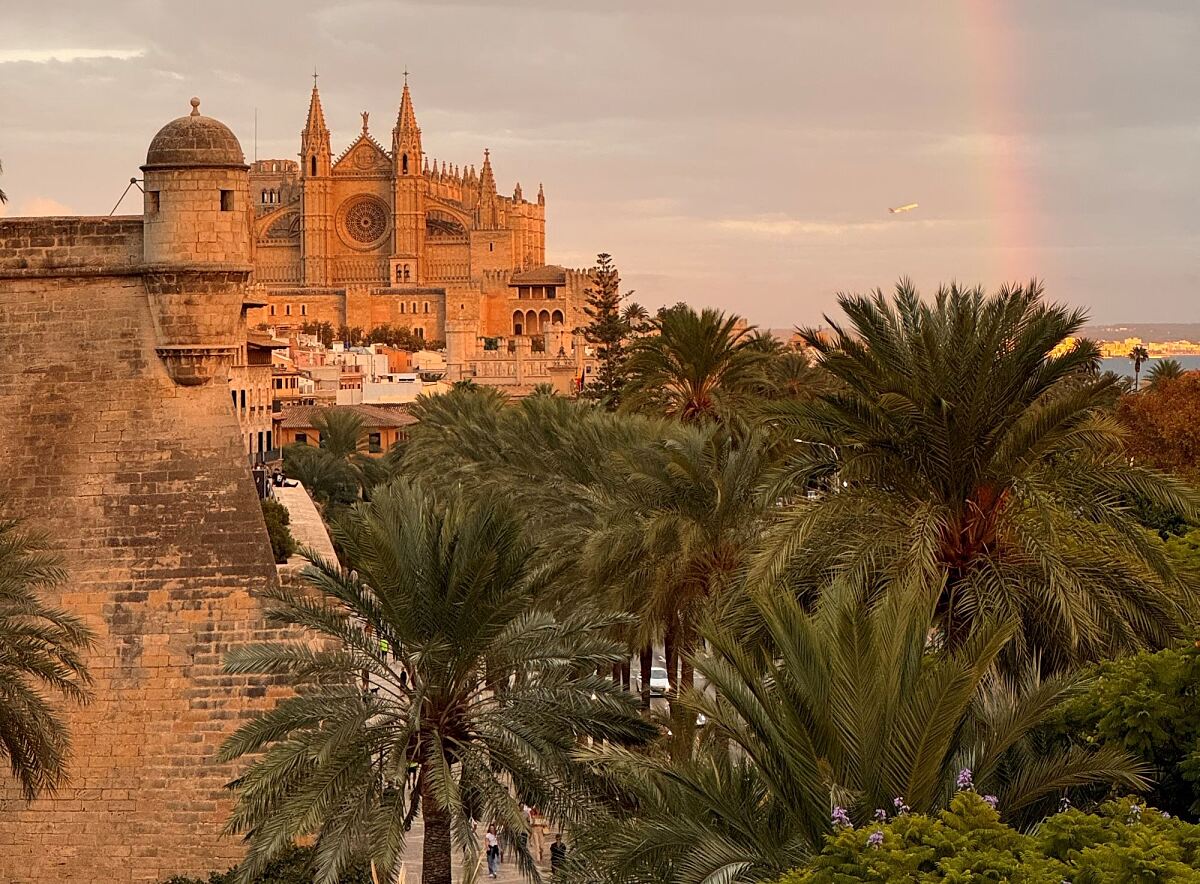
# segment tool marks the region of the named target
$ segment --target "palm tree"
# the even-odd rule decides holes
[[[641,332],[649,321],[650,315],[645,307],[636,302],[629,302],[621,312],[621,317],[628,327],[631,333],[637,334]]]
[[[476,853],[475,821],[495,822],[528,876],[540,880],[522,840],[521,799],[542,807],[557,821],[574,823],[591,810],[569,759],[581,740],[638,741],[651,736],[633,700],[595,672],[621,658],[621,648],[605,635],[614,624],[578,605],[572,616],[556,617],[539,606],[550,587],[520,523],[506,506],[493,501],[470,504],[456,497],[440,505],[427,490],[397,480],[333,529],[348,568],[314,558],[305,575],[312,589],[277,589],[270,594],[277,620],[307,629],[324,644],[266,644],[231,652],[226,665],[231,674],[288,675],[300,683],[299,693],[234,733],[221,752],[224,760],[263,753],[235,785],[239,798],[229,828],[249,838],[250,851],[238,874],[249,882],[272,856],[296,839],[316,834],[316,880],[333,883],[356,851],[365,850],[387,881],[397,873],[406,829],[418,811],[424,820],[422,882],[449,884],[454,848],[469,861]]]
[[[1147,375],[1148,383],[1151,388],[1162,382],[1177,379],[1183,375],[1184,371],[1178,360],[1168,358],[1157,361],[1149,370]]]
[[[1125,649],[1164,645],[1180,634],[1192,592],[1176,578],[1158,543],[1147,537],[1123,502],[1133,497],[1194,518],[1200,511],[1200,496],[1181,482],[1126,461],[1121,427],[1109,410],[1117,391],[1114,377],[1094,373],[1098,353],[1087,341],[1058,356],[1051,351],[1084,322],[1083,313],[1044,303],[1040,285],[1004,289],[994,296],[954,287],[940,289],[934,304],[923,304],[909,282],[900,283],[895,297],[839,297],[854,332],[835,326],[831,337],[805,332],[809,345],[843,388],[808,401],[775,403],[771,419],[775,431],[796,440],[778,488],[795,502],[780,515],[755,570],[760,581],[789,575],[789,584],[811,597],[833,578],[853,582],[868,599],[909,583],[940,589],[937,626],[950,647],[962,646],[978,623],[1015,618],[1020,624],[1012,659],[1038,654],[1050,670]],[[801,499],[804,491],[822,483],[833,491],[813,501]]]
[[[70,755],[70,738],[61,711],[49,702],[43,692],[49,690],[75,702],[87,701],[90,680],[82,653],[92,646],[93,636],[81,619],[44,603],[38,595],[59,586],[66,578],[56,556],[47,551],[46,537],[23,527],[17,520],[5,519],[0,521],[0,759],[5,759],[26,800],[54,791],[67,780],[67,766]]]
[[[662,414],[690,423],[717,420],[728,414],[762,382],[764,364],[769,357],[748,327],[739,328],[740,318],[710,308],[697,313],[685,304],[661,311],[650,324],[649,333],[633,342],[626,368],[629,379],[626,404],[630,409]]]
[[[311,419],[313,428],[319,432],[319,449],[304,445],[288,446],[284,453],[288,472],[297,478],[316,495],[324,499],[344,502],[344,489],[347,479],[356,484],[362,497],[368,497],[371,489],[388,478],[388,467],[395,459],[372,458],[367,452],[369,432],[361,416],[351,409],[342,407],[323,408]]]
[[[1139,380],[1140,370],[1143,364],[1150,359],[1147,349],[1141,345],[1135,345],[1129,352],[1128,357],[1133,363],[1135,371],[1134,391],[1136,392],[1139,388]]]
[[[576,836],[578,862],[570,880],[593,882],[650,881],[689,884],[773,881],[821,848],[837,806],[857,825],[870,821],[879,809],[894,814],[897,799],[916,813],[946,808],[958,787],[960,772],[970,768],[975,790],[997,796],[1000,814],[1018,824],[1043,813],[1069,789],[1098,783],[1144,789],[1144,769],[1117,748],[1042,752],[1032,736],[1079,687],[1076,676],[1006,683],[993,676],[994,665],[1013,628],[988,624],[958,651],[941,653],[927,647],[932,601],[894,597],[871,609],[850,592],[831,595],[813,614],[792,597],[764,595],[755,599],[771,652],[760,656],[745,648],[738,633],[710,624],[704,631],[712,652],[696,664],[716,693],[690,695],[687,700],[708,718],[709,741],[694,758],[670,761],[617,748],[597,749],[594,761],[608,771],[624,809],[595,816]]]
[[[758,437],[738,438],[717,424],[696,427],[679,427],[665,440],[641,448],[622,465],[621,482],[608,489],[594,489],[593,498],[598,515],[580,551],[580,564],[592,586],[611,588],[616,606],[637,616],[640,627],[636,640],[643,645],[664,638],[668,675],[674,691],[693,686],[692,655],[701,648],[698,626],[703,615],[727,603],[765,521],[766,506],[760,490],[771,462]],[[673,705],[673,715],[682,712]],[[681,664],[676,673],[676,656]]]

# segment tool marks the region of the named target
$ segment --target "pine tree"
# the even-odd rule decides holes
[[[628,297],[632,291],[621,296],[619,273],[610,255],[601,252],[591,273],[591,287],[585,290],[587,301],[584,311],[591,321],[579,331],[588,343],[596,346],[598,365],[595,377],[581,392],[581,396],[597,400],[608,410],[615,410],[619,404],[625,381],[624,368],[626,357],[624,341],[629,332],[629,323],[622,317],[620,307],[623,297]]]

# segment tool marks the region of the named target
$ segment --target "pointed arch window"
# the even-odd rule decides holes
[[[311,158],[311,162],[310,166],[311,170],[311,176],[317,176],[317,159],[314,154]]]

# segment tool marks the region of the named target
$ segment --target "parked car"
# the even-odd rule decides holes
[[[670,687],[667,670],[664,667],[651,667],[649,681],[650,691],[652,696],[665,696]]]

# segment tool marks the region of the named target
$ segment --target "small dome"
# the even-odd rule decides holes
[[[191,98],[192,114],[171,121],[158,132],[150,143],[143,169],[159,167],[246,167],[243,151],[234,133],[219,120],[199,114],[199,99]]]

